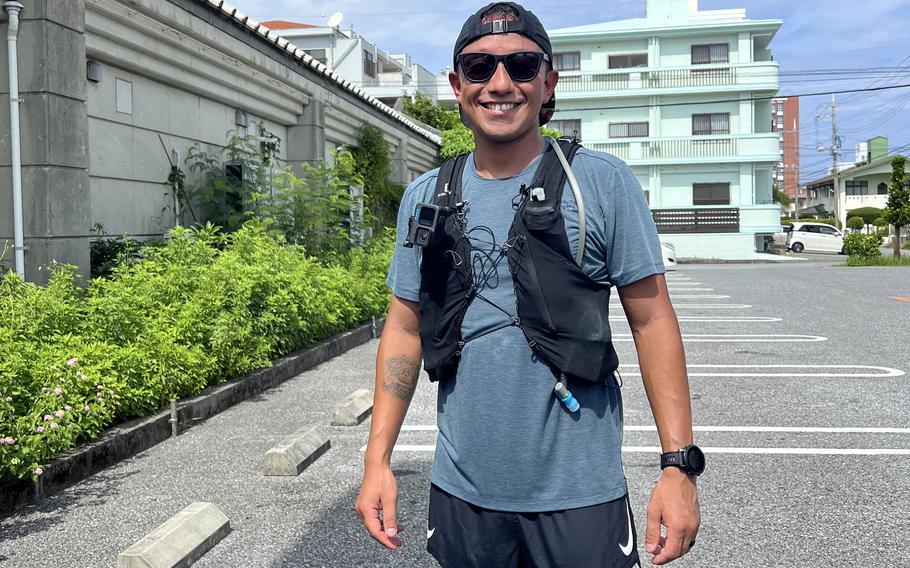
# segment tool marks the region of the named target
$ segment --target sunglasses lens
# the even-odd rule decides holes
[[[540,53],[528,52],[520,52],[506,55],[505,62],[506,69],[513,80],[518,81],[525,82],[533,80],[537,75],[540,65],[542,56]]]
[[[480,82],[488,80],[494,73],[497,62],[495,57],[491,54],[479,53],[474,53],[470,54],[465,54],[461,59],[462,69],[465,77],[469,80],[475,82]]]

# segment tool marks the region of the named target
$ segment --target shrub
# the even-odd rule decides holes
[[[847,219],[847,228],[854,230],[861,230],[865,227],[866,223],[862,217],[854,216]]]
[[[848,222],[850,217],[858,217],[862,218],[865,224],[869,225],[873,224],[876,219],[882,217],[882,210],[874,207],[864,207],[856,209],[847,212]]]
[[[844,247],[845,251],[850,257],[867,258],[873,258],[881,256],[880,246],[883,240],[880,234],[876,233],[867,235],[860,233],[852,233],[844,236]]]
[[[231,235],[222,235],[212,227],[173,230],[163,246],[143,250],[141,258],[115,266],[108,277],[92,280],[85,291],[77,285],[74,267],[54,266],[46,288],[22,281],[14,272],[0,276],[0,480],[40,476],[40,465],[76,443],[93,439],[105,428],[117,422],[155,412],[172,397],[192,397],[206,387],[270,364],[269,360],[322,340],[387,310],[388,295],[384,282],[394,244],[389,232],[363,247],[332,254],[321,263],[298,245],[290,245],[266,223],[251,221]]]

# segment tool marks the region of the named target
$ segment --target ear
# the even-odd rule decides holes
[[[459,75],[456,70],[452,72],[449,72],[448,77],[449,82],[452,88],[457,101],[460,103],[461,87],[460,79]]]
[[[559,72],[555,69],[551,69],[546,73],[544,83],[545,91],[544,102],[548,101],[553,95],[555,91],[559,76]]]

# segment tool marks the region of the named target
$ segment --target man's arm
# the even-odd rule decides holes
[[[645,389],[657,427],[663,452],[675,451],[693,442],[689,392],[684,352],[678,322],[670,301],[664,275],[654,275],[619,288],[619,295],[633,334]],[[666,467],[652,494],[647,511],[646,552],[653,554],[652,563],[659,565],[668,563],[688,552],[690,543],[694,541],[700,522],[700,516],[695,479],[675,467]],[[666,537],[661,537],[661,525],[666,526]]]
[[[397,522],[397,483],[390,467],[391,455],[411,400],[416,388],[421,365],[421,350],[418,320],[419,308],[417,303],[401,299],[393,295],[381,338],[376,361],[376,380],[374,402],[369,439],[364,460],[364,476],[355,509],[372,537],[388,548],[395,549],[403,544],[396,535],[402,528]],[[382,523],[378,516],[382,511]]]

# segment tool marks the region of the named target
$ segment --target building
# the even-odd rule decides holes
[[[772,97],[779,89],[779,64],[773,60],[769,45],[783,22],[776,20],[748,20],[744,9],[700,11],[696,0],[646,0],[646,17],[549,31],[560,76],[557,88],[557,113],[550,125],[567,133],[577,130],[587,147],[608,152],[626,161],[638,179],[651,206],[661,239],[675,244],[679,258],[749,259],[765,249],[773,233],[780,230],[780,208],[772,199],[773,168],[780,160],[780,135],[771,128]]]
[[[793,201],[791,207],[797,209],[796,201],[803,202],[806,196],[801,191],[799,183],[800,159],[799,112],[799,97],[783,97],[772,99],[771,104],[772,108],[771,125],[772,131],[779,133],[779,150],[780,160],[774,167],[772,174],[772,184],[775,189],[781,191]]]
[[[437,101],[437,80],[434,74],[422,66],[414,62],[409,54],[389,54],[350,29],[328,26],[317,26],[280,20],[270,20],[262,24],[292,42],[311,56],[327,66],[368,94],[397,110],[401,110],[404,99],[412,97],[419,92]]]
[[[355,143],[358,129],[367,122],[379,128],[392,149],[394,181],[404,184],[438,163],[439,135],[407,118],[323,66],[296,46],[219,0],[68,0],[64,2],[27,2],[19,15],[18,46],[20,137],[10,137],[9,105],[0,106],[0,250],[23,230],[26,279],[41,282],[47,279],[43,268],[53,260],[78,266],[80,274],[88,275],[90,242],[99,236],[91,228],[102,224],[107,234],[158,238],[176,224],[193,220],[178,215],[168,181],[172,161],[182,165],[189,148],[198,143],[204,151],[217,154],[225,146],[229,129],[257,135],[261,129],[280,140],[279,163],[294,166],[330,158],[334,147]],[[22,215],[11,210],[13,171],[21,172]],[[8,60],[6,42],[0,48],[1,89],[7,94]],[[12,146],[18,142],[22,168],[12,168]],[[12,253],[7,253],[2,262],[12,268]],[[189,184],[195,175],[184,167]],[[0,27],[6,32],[8,19]]]
[[[837,211],[837,223],[844,228],[850,211],[866,207],[885,208],[887,203],[891,172],[891,158],[887,137],[876,137],[858,145],[857,161],[851,166],[837,172],[837,189],[835,189],[834,178],[830,170],[827,176],[806,183],[808,198],[804,210],[823,211],[833,217]]]

